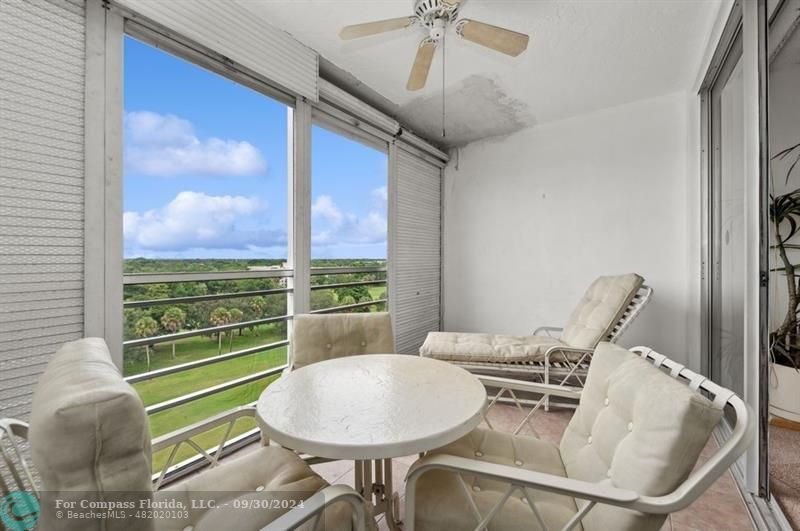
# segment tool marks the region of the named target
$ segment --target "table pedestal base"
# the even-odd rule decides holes
[[[389,530],[396,531],[402,530],[399,514],[399,494],[393,491],[392,470],[392,459],[381,459],[379,460],[365,460],[355,461],[355,489],[368,502],[372,504],[375,517],[384,514]]]

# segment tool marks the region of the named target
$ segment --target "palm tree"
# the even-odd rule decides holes
[[[213,310],[209,317],[209,321],[211,325],[216,327],[225,325],[231,322],[231,316],[230,311],[223,307],[218,307]],[[221,355],[221,344],[223,331],[218,331],[218,355]]]
[[[135,333],[138,338],[146,338],[154,336],[158,331],[159,326],[157,321],[149,315],[145,315],[138,320],[135,325]],[[146,343],[145,347],[146,351],[147,370],[149,373],[150,367],[150,345]]]
[[[267,307],[267,302],[264,296],[258,296],[251,299],[249,303],[249,308],[253,314],[255,319],[260,319],[263,315]],[[257,324],[253,328],[256,335],[260,335],[258,333],[259,328]]]
[[[178,307],[174,306],[167,309],[161,317],[161,323],[163,327],[171,333],[175,333],[181,329],[184,325],[186,320],[186,315],[184,311]],[[172,358],[176,359],[176,342],[172,341]]]
[[[229,311],[231,319],[231,323],[237,323],[242,322],[244,315],[243,311],[237,308],[233,308]],[[233,351],[232,350],[233,332],[232,330],[229,334],[229,352]],[[241,337],[241,327],[239,330],[239,334]]]

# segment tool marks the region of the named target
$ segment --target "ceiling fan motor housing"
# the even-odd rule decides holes
[[[440,40],[444,35],[447,23],[456,19],[458,13],[459,5],[457,4],[450,5],[443,0],[415,0],[414,9],[414,13],[422,26],[428,28],[430,38],[436,41]]]

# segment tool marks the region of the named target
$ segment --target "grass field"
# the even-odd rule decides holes
[[[146,406],[148,406],[284,364],[287,358],[287,347],[280,347],[275,349],[133,384]],[[242,405],[256,401],[265,388],[279,376],[274,376],[212,395],[150,416],[151,434],[154,438]],[[124,371],[126,376],[164,368],[193,361],[218,356],[218,339],[204,336],[199,336],[178,341],[175,345],[176,357],[172,358],[172,344],[159,344],[155,350],[151,348],[149,369],[140,348],[135,356],[126,356]],[[222,354],[285,340],[285,335],[274,325],[260,325],[257,336],[255,330],[245,330],[240,336],[237,330],[232,340],[227,334],[222,338]],[[194,439],[202,448],[210,448],[219,444],[226,427],[222,426]],[[239,419],[231,432],[231,438],[250,430],[257,426],[252,419]],[[172,450],[168,448],[153,455],[153,471],[160,471]],[[196,451],[187,446],[182,446],[174,462],[178,462],[196,455]],[[385,290],[384,286],[370,287],[370,295],[376,300]]]
[[[286,346],[275,349],[133,384],[146,406],[154,404],[284,364],[287,356]],[[259,396],[274,377],[221,392],[150,416],[151,434],[154,438],[217,414],[257,400]],[[216,338],[198,336],[176,342],[176,357],[172,359],[172,345],[160,344],[156,350],[151,349],[150,371],[219,355]],[[274,325],[261,325],[257,335],[251,330],[247,330],[242,335],[234,334],[231,350],[235,351],[284,340],[286,336],[279,332]],[[208,449],[218,444],[225,430],[221,427],[195,438],[196,443]],[[137,374],[148,371],[144,356],[130,357],[125,362],[125,375]],[[246,432],[255,427],[255,423],[249,419],[240,419],[234,427],[230,437]],[[160,470],[168,457],[170,448],[153,455],[153,471]],[[176,463],[197,454],[191,447],[184,446],[179,450]],[[223,354],[230,351],[229,336],[223,336]]]

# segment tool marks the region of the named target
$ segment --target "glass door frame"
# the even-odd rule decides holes
[[[741,59],[744,73],[744,147],[746,248],[745,269],[745,327],[743,368],[745,381],[744,399],[751,407],[758,426],[758,439],[746,455],[732,470],[744,493],[769,501],[767,428],[768,416],[768,295],[769,247],[768,188],[767,83],[767,37],[768,31],[767,0],[735,0],[700,89],[702,158],[701,275],[701,335],[702,345],[701,370],[710,377],[713,367],[712,317],[719,287],[715,285],[716,270],[713,232],[717,224],[713,217],[719,206],[715,204],[719,182],[719,150],[720,124],[719,109],[712,98],[714,89],[725,83],[737,62]]]
[[[709,257],[708,261],[709,305],[707,340],[708,353],[705,357],[705,374],[721,385],[727,385],[721,378],[721,368],[716,365],[721,362],[722,346],[717,339],[714,332],[718,327],[716,321],[722,317],[722,278],[720,258],[722,253],[721,235],[722,217],[722,189],[723,185],[722,164],[723,149],[722,128],[722,93],[737,67],[741,64],[743,47],[741,25],[736,31],[714,81],[708,89],[708,107],[710,127],[710,165],[708,189],[709,197]]]

